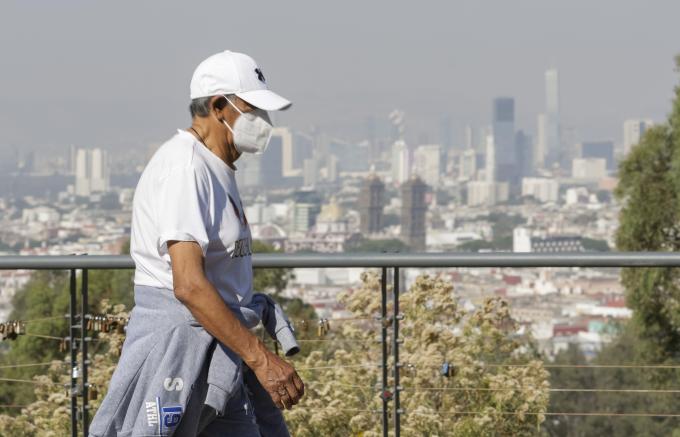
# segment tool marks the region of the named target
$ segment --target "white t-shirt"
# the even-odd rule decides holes
[[[187,131],[179,130],[177,134],[159,148],[144,169],[134,194],[132,218],[130,251],[136,265],[134,284],[174,289],[170,257],[167,250],[167,242],[172,240],[195,241],[200,245],[205,259],[205,273],[207,278],[216,288],[227,303],[247,305],[250,301],[252,292],[251,233],[243,208],[235,179],[236,172]]]

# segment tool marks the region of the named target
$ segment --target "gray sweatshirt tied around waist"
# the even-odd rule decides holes
[[[172,436],[187,410],[187,402],[193,388],[200,384],[199,378],[208,360],[206,405],[213,407],[219,414],[223,414],[228,401],[243,382],[241,358],[228,348],[215,340],[194,318],[186,307],[168,289],[135,285],[135,305],[131,312],[121,358],[110,382],[109,389],[90,427],[90,437]],[[279,305],[265,293],[255,293],[247,305],[229,307],[246,327],[253,329],[260,321],[270,336],[279,342],[286,357],[300,352],[293,329]],[[259,390],[257,396],[269,396],[266,392]]]

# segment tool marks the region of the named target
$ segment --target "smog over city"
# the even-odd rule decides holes
[[[0,8],[0,436],[57,435],[101,429],[108,403],[119,401],[107,387],[115,369],[131,365],[122,339],[150,334],[178,314],[164,313],[155,328],[129,324],[148,287],[168,288],[172,302],[194,312],[198,305],[175,287],[182,244],[197,243],[196,260],[206,259],[205,276],[230,309],[277,301],[290,337],[275,337],[263,316],[250,327],[276,356],[286,355],[307,385],[306,395],[291,393],[293,411],[274,414],[293,435],[395,435],[409,435],[675,435],[680,429],[679,389],[672,374],[679,368],[678,272],[677,268],[680,147],[680,3],[661,0],[547,1],[543,0],[279,2],[81,1],[10,1]],[[162,436],[191,423],[187,405],[140,400],[140,418]],[[87,270],[64,265],[62,255],[115,255],[117,270],[105,263]],[[191,313],[224,349],[244,350],[236,340],[208,328],[218,324]],[[176,375],[166,375],[164,396],[194,385]],[[47,410],[50,383],[59,389],[59,415]],[[76,313],[89,286],[90,308]],[[51,421],[30,423],[27,411]],[[239,382],[257,402],[245,375]],[[271,400],[284,411],[288,405],[274,394]],[[90,353],[92,366],[77,361]],[[45,367],[53,359],[69,366]],[[96,345],[87,353],[85,335]]]

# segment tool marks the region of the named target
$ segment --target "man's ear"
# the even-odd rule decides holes
[[[227,105],[226,97],[224,96],[219,95],[217,96],[212,96],[210,102],[210,106],[213,111],[217,111],[218,113],[222,113],[222,112]]]

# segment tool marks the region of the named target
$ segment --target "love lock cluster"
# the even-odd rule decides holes
[[[109,315],[93,315],[88,317],[86,326],[86,330],[94,332],[100,332],[109,333],[114,331],[120,334],[125,333],[125,328],[127,323],[127,319],[122,317],[117,317]]]
[[[18,336],[26,333],[25,322],[16,320],[18,321],[11,321],[0,324],[0,341],[9,340],[15,340]]]
[[[326,335],[330,330],[330,324],[327,318],[323,318],[318,320],[317,327],[317,333],[319,337],[322,337]]]
[[[328,318],[322,318],[317,320],[317,336],[321,337],[325,336],[330,330],[330,324]],[[310,321],[302,319],[298,321],[300,331],[304,332],[308,332],[310,328]]]

